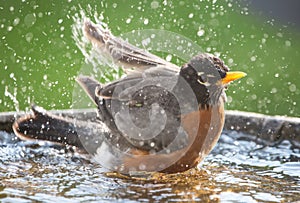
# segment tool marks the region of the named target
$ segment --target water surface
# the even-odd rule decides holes
[[[78,153],[69,148],[53,146],[42,142],[38,143],[26,141],[20,141],[14,138],[14,135],[1,131],[0,136],[0,201],[24,202],[37,201],[51,202],[55,201],[74,202],[112,202],[118,200],[130,202],[157,201],[188,201],[192,200],[206,202],[291,202],[299,200],[300,182],[300,149],[285,141],[276,146],[263,146],[251,141],[244,140],[245,135],[234,132],[224,132],[217,146],[198,168],[183,173],[168,175],[162,174],[142,175],[138,177],[128,177],[108,171],[97,164],[90,162],[87,156]]]

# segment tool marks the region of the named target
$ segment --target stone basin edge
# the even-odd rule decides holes
[[[300,118],[295,117],[277,116],[272,116],[251,112],[247,112],[232,110],[226,110],[226,114],[225,123],[223,131],[225,133],[228,131],[234,131],[243,133],[247,136],[249,140],[253,140],[257,142],[261,142],[267,145],[272,145],[280,143],[284,140],[289,140],[294,147],[300,148]],[[54,113],[53,114],[71,118],[76,117],[77,119],[88,120],[95,120],[97,114],[96,109],[69,109],[67,110],[52,110],[48,112]],[[15,119],[25,114],[25,112],[0,112],[0,130],[12,133],[12,125]]]

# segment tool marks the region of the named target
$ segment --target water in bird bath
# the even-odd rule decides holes
[[[136,202],[147,201],[188,201],[192,200],[204,202],[213,201],[229,202],[233,201],[244,202],[293,202],[299,200],[298,193],[300,189],[299,156],[300,149],[295,147],[287,140],[276,146],[264,146],[244,139],[246,135],[231,131],[223,132],[220,141],[212,152],[198,168],[182,173],[169,175],[157,173],[146,177],[129,177],[108,171],[97,164],[90,162],[88,158],[65,147],[54,146],[48,143],[38,143],[14,139],[14,134],[0,131],[0,155],[1,159],[0,166],[0,201],[22,202],[31,201],[95,201],[99,202],[116,200]]]

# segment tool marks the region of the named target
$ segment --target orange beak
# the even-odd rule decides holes
[[[227,84],[235,80],[245,77],[247,74],[243,72],[239,71],[233,71],[231,72],[227,72],[225,78],[224,78],[221,80],[223,85]]]

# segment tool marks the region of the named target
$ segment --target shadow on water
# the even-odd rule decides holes
[[[210,201],[261,202],[290,202],[298,200],[300,177],[299,169],[300,165],[300,148],[294,148],[287,140],[276,146],[263,146],[251,141],[244,140],[245,135],[232,131],[223,133],[219,142],[214,150],[198,168],[183,173],[167,175],[163,174],[152,174],[147,176],[133,177],[128,177],[105,170],[98,165],[89,161],[88,157],[67,148],[55,146],[45,143],[35,143],[27,141],[19,141],[11,134],[0,131],[0,180],[0,201],[24,202],[29,201],[70,201],[75,202],[84,201],[88,202],[95,201],[99,202],[120,200],[129,202],[156,201],[199,201],[206,202]]]

